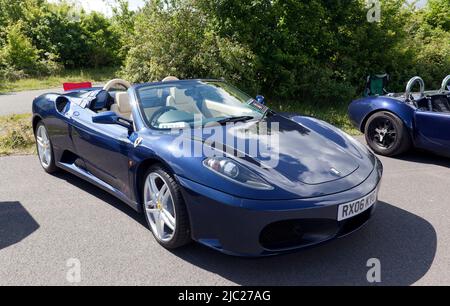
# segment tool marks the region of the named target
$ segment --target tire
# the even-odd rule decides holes
[[[169,172],[162,165],[154,165],[148,169],[144,177],[142,194],[143,204],[143,211],[148,225],[158,243],[167,249],[176,249],[185,246],[191,242],[190,225],[188,214],[181,192],[180,186]],[[160,181],[165,183],[168,187],[173,205],[170,211],[175,213],[173,215],[175,220],[175,230],[171,230],[166,224],[162,227],[169,232],[172,232],[166,236],[171,236],[170,239],[163,239],[156,228],[155,213],[148,212],[147,208],[155,208],[152,210],[159,210],[155,205],[150,205],[146,201],[153,198],[148,194],[151,178],[157,176],[156,184]],[[157,206],[162,207],[160,211],[169,210],[170,201],[165,207],[165,204],[158,200]]]
[[[36,147],[38,155],[39,160],[42,167],[46,172],[50,174],[54,173],[58,171],[58,169],[55,163],[54,153],[53,146],[49,137],[47,129],[41,120],[36,127],[35,133]],[[46,137],[45,142],[45,149],[39,144],[42,143],[42,139],[39,140],[41,133],[45,133]],[[42,150],[46,150],[48,149],[45,159],[43,157],[44,151]],[[50,158],[50,161],[46,160]]]
[[[408,151],[411,147],[411,139],[408,131],[401,119],[395,115],[389,112],[382,111],[376,113],[369,117],[365,126],[365,135],[366,141],[370,148],[377,154],[385,156],[395,156],[400,155]]]

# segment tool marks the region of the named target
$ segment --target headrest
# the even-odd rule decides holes
[[[186,90],[175,88],[177,87],[172,87],[170,88],[170,92],[171,96],[175,99],[174,104],[178,105],[195,103],[193,99],[185,95]]]
[[[122,113],[129,113],[132,111],[130,101],[129,96],[127,92],[119,92],[117,93],[116,94],[116,101],[118,105],[119,111]]]
[[[166,100],[166,106],[175,106],[176,102],[174,97],[170,95],[169,95]]]
[[[172,76],[169,76],[167,77],[162,80],[162,82],[176,81],[180,80],[176,77]]]

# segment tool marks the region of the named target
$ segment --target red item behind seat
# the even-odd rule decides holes
[[[64,92],[65,91],[66,91],[78,89],[92,88],[92,83],[90,82],[80,82],[78,83],[63,83]]]

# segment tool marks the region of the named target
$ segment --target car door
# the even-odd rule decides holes
[[[415,132],[416,146],[425,149],[444,155],[450,156],[450,113],[438,112],[434,112],[426,110],[421,110],[417,109],[415,115]]]
[[[133,148],[133,143],[130,139],[126,128],[115,124],[98,124],[92,122],[92,118],[96,113],[88,109],[84,109],[80,111],[73,113],[72,117],[73,121],[71,135],[77,153],[83,160],[85,164],[86,170],[98,178],[130,197],[131,193],[129,187],[129,157],[130,152]]]

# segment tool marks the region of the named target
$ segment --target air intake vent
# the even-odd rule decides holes
[[[69,100],[65,97],[61,96],[57,98],[55,102],[56,108],[59,111],[57,112],[63,113],[67,111],[66,106],[67,108],[69,104]]]
[[[324,241],[333,237],[338,233],[338,225],[335,220],[325,219],[318,219],[316,220],[289,220],[272,223],[263,229],[260,236],[260,242],[263,247],[268,250],[279,250],[277,251],[292,249],[310,245]]]

